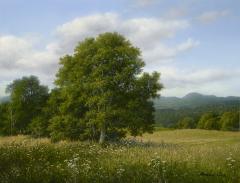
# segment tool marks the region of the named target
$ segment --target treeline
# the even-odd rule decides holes
[[[0,105],[0,134],[3,135],[31,134],[41,136],[45,133],[46,129],[40,129],[45,121],[41,121],[41,123],[36,124],[35,122],[38,118],[42,118],[42,120],[47,120],[43,118],[44,110],[48,109],[47,104],[49,99],[52,94],[52,91],[49,95],[49,90],[47,86],[40,85],[39,79],[35,76],[28,77],[24,77],[16,80],[12,83],[7,86],[6,92],[10,94],[10,100],[1,104]],[[35,133],[37,129],[38,133]]]
[[[199,124],[199,123],[203,117],[207,115],[214,116],[215,120],[217,124],[215,129],[221,130],[235,130],[239,129],[238,126],[239,122],[239,118],[238,116],[240,108],[240,102],[237,98],[233,100],[227,100],[223,102],[215,103],[197,107],[184,107],[177,109],[156,109],[155,114],[155,116],[156,124],[164,127],[171,128],[197,128],[210,129],[214,129],[214,128],[207,127],[207,125],[203,125]],[[227,123],[232,124],[232,125],[231,129],[230,127],[227,128],[222,125]],[[230,122],[230,121],[234,121],[235,122]]]
[[[37,137],[50,137],[54,140],[70,139],[75,140],[91,140],[103,143],[107,140],[116,140],[124,136],[128,133],[134,136],[153,130],[154,118],[154,108],[152,99],[158,96],[158,91],[162,89],[162,85],[159,82],[160,73],[155,72],[151,74],[142,72],[144,63],[141,57],[140,50],[132,45],[127,39],[117,33],[104,33],[95,38],[87,38],[76,47],[73,55],[67,55],[60,59],[60,68],[56,76],[55,83],[56,87],[50,91],[46,86],[41,85],[37,77],[33,76],[23,78],[15,80],[7,87],[6,91],[10,96],[10,101],[0,105],[0,135],[7,135],[28,134]]]
[[[240,126],[239,128],[240,122],[240,116],[239,111],[229,111],[219,114],[213,112],[209,112],[202,114],[199,120],[195,120],[194,118],[190,117],[185,117],[178,121],[178,123],[173,127],[183,129],[191,128],[195,128],[211,130],[220,130],[235,131],[240,130]]]

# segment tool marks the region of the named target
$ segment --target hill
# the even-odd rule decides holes
[[[197,93],[190,93],[185,96],[181,98],[175,97],[162,97],[154,101],[155,107],[155,118],[158,125],[169,127],[174,126],[179,120],[185,117],[191,117],[197,121],[198,121],[201,115],[207,112],[214,112],[218,114],[220,114],[227,111],[238,110],[239,110],[240,106],[240,97],[236,97],[232,96],[228,97],[219,97],[212,95],[205,95]]]
[[[171,109],[190,108],[194,108],[204,106],[215,105],[219,105],[234,104],[232,103],[238,104],[240,101],[240,97],[228,96],[230,97],[219,97],[212,95],[205,95],[197,93],[190,93],[181,98],[175,97],[160,97],[160,98],[155,100],[155,108],[158,109]]]

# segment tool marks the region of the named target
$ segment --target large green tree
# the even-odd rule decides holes
[[[37,77],[35,76],[30,76],[28,77],[23,77],[20,79],[15,80],[10,84],[7,87],[6,92],[11,94],[10,95],[11,99],[9,105],[9,116],[10,114],[9,121],[10,125],[14,130],[10,133],[17,133],[15,134],[23,133],[27,133],[27,129],[33,118],[40,114],[42,109],[45,104],[48,97],[48,89],[46,86],[40,85],[40,83]]]
[[[61,136],[67,134],[61,126],[65,126],[68,130],[74,127],[81,128],[77,132],[83,137],[94,139],[99,139],[99,143],[103,143],[108,138],[118,137],[125,134],[129,130],[133,136],[146,132],[150,132],[153,128],[154,120],[153,114],[154,110],[152,99],[158,96],[158,91],[163,87],[159,82],[159,73],[155,72],[151,74],[147,73],[142,73],[144,63],[141,57],[139,49],[135,47],[121,35],[117,33],[104,33],[95,38],[90,38],[86,39],[77,46],[73,55],[67,55],[60,60],[61,67],[57,75],[56,83],[60,90],[63,101],[61,104],[59,114],[53,118],[50,128],[53,134],[57,134],[60,127]],[[73,124],[69,128],[69,123]]]

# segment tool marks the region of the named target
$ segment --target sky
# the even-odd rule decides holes
[[[87,37],[94,37],[101,33],[108,32],[119,32],[131,41],[133,45],[141,49],[142,57],[146,64],[144,71],[149,72],[157,71],[161,73],[161,78],[160,82],[164,84],[164,88],[160,93],[164,96],[176,96],[181,97],[190,92],[196,92],[220,96],[240,96],[240,0],[234,0],[120,0],[116,1],[110,0],[43,0],[39,1],[27,0],[0,0],[0,96],[4,96],[6,86],[14,80],[23,76],[35,75],[39,77],[41,83],[52,88],[56,73],[59,67],[59,58],[67,54],[72,54],[75,46]]]

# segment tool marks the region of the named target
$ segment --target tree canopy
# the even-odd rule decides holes
[[[154,119],[153,115],[154,109],[151,99],[158,96],[158,91],[162,89],[162,85],[159,82],[159,73],[155,72],[151,74],[142,72],[144,63],[141,58],[140,51],[121,35],[117,33],[104,33],[95,38],[87,38],[76,47],[73,55],[67,55],[60,59],[61,68],[57,74],[56,84],[59,88],[64,101],[60,105],[60,111],[52,120],[51,128],[52,134],[57,136],[58,132],[63,136],[67,135],[64,131],[70,123],[75,130],[78,138],[82,138],[99,139],[100,143],[104,142],[106,138],[111,138],[123,136],[128,130],[133,135],[137,135],[147,131],[149,132],[153,129]],[[58,128],[62,126],[67,126],[63,129]]]
[[[190,117],[184,117],[183,119],[179,120],[178,125],[177,123],[177,128],[184,129],[191,128],[195,128],[196,127],[194,119]]]
[[[27,133],[27,128],[30,123],[34,117],[38,115],[41,111],[48,97],[48,89],[46,86],[40,85],[40,83],[37,77],[35,76],[30,76],[28,77],[24,77],[20,79],[15,80],[10,84],[7,87],[6,92],[11,94],[10,95],[11,99],[9,105],[8,104],[9,117],[9,121],[11,128],[12,128],[11,133]]]
[[[222,125],[221,124],[221,129],[224,130],[238,130],[240,128],[239,124],[240,126],[240,119],[239,119],[240,117],[239,112],[235,112],[232,111],[228,112],[223,113],[223,115],[221,117],[220,121]]]

